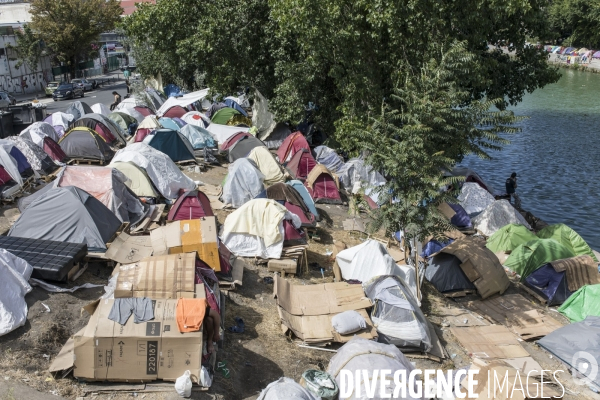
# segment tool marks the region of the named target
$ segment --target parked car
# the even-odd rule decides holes
[[[45,89],[45,92],[46,96],[52,96],[54,91],[57,89],[61,82],[57,81],[53,81],[48,83]]]
[[[7,95],[9,99],[11,105],[16,105],[17,101],[15,97],[10,94],[6,92],[5,92]]]
[[[87,91],[92,90],[92,86],[93,86],[92,82],[89,81],[85,79],[74,79],[70,82],[75,85],[76,85],[82,89],[83,91]]]
[[[61,83],[57,89],[53,93],[53,100],[56,101],[63,99],[73,99],[76,97],[84,97],[84,93],[83,89],[78,86],[71,83]]]
[[[4,92],[0,91],[0,108],[6,108],[10,106],[11,105],[11,101],[7,92]]]

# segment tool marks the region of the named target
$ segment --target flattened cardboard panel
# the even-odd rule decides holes
[[[117,236],[106,252],[105,257],[124,264],[133,263],[139,261],[144,258],[151,256],[153,252],[152,242],[150,236],[130,236],[123,231],[119,236]]]
[[[462,270],[465,274],[471,283],[475,281],[481,277],[472,263],[470,259],[460,264],[460,266]]]
[[[443,215],[450,220],[451,219],[455,216],[456,212],[446,203],[441,203],[438,207],[438,209],[441,213]]]
[[[520,344],[514,335],[506,327],[499,325],[491,325],[489,326],[465,327],[458,328],[456,327],[451,327],[452,332],[464,348],[475,357],[484,359],[491,358],[511,358],[526,357],[530,355]]]

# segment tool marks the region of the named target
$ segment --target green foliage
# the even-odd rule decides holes
[[[508,142],[499,134],[518,132],[511,125],[519,120],[512,112],[493,110],[500,100],[485,100],[468,102],[471,94],[452,81],[456,73],[472,64],[475,58],[467,52],[464,43],[455,43],[444,53],[439,61],[431,60],[416,72],[406,68],[391,96],[382,106],[380,115],[372,117],[369,125],[349,131],[349,138],[363,143],[366,151],[366,162],[385,174],[389,182],[379,189],[379,198],[384,205],[375,211],[372,229],[377,230],[383,227],[389,233],[405,228],[408,236],[423,238],[430,235],[436,235],[451,228],[447,220],[437,209],[441,202],[456,202],[450,194],[440,189],[458,183],[458,177],[444,177],[442,171],[451,169],[457,161],[469,154],[475,154],[483,158],[489,157],[485,151],[499,149]]]
[[[29,24],[24,24],[23,30],[16,30],[15,35],[17,39],[16,45],[14,46],[9,45],[16,53],[18,57],[18,61],[15,67],[20,68],[23,64],[33,72],[37,71],[39,62],[43,52],[42,42],[38,35],[33,32]]]
[[[30,10],[32,20],[30,24],[31,28],[46,44],[58,61],[70,66],[73,75],[79,62],[88,59],[89,55],[93,52],[92,43],[98,40],[100,33],[111,31],[119,20],[123,11],[118,0],[32,0]]]
[[[546,39],[557,41],[564,45],[580,47],[600,48],[600,0],[554,0],[549,8],[549,19],[551,27],[550,35]]]

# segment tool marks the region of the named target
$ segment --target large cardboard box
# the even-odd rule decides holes
[[[177,300],[153,300],[155,319],[135,325],[132,315],[124,326],[108,319],[114,300],[101,300],[97,306],[85,329],[74,336],[74,377],[92,381],[104,381],[147,382],[159,379],[173,381],[187,370],[191,371],[192,381],[197,382],[201,369],[202,347],[202,331],[187,333],[180,333],[176,323],[176,310]]]
[[[115,298],[128,297],[147,297],[155,299],[193,298],[195,291],[195,269],[196,253],[182,253],[176,254],[147,257],[136,263],[118,265],[112,275],[118,274],[116,288],[114,294]]]
[[[154,255],[175,254],[192,252],[196,251],[201,260],[202,260],[213,269],[218,272],[220,271],[216,217],[204,217],[200,219],[176,221],[151,231],[151,239],[154,250]]]
[[[377,337],[376,331],[366,311],[372,305],[370,300],[365,295],[361,285],[353,285],[342,282],[311,285],[293,285],[284,279],[278,276],[275,281],[274,294],[277,299],[278,311],[283,325],[292,331],[299,338],[306,342],[315,344],[333,342],[347,342],[355,335],[369,339]],[[334,315],[349,310],[355,310],[365,317],[367,328],[354,334],[342,336],[333,329],[331,319]]]

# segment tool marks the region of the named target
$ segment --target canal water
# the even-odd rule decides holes
[[[523,132],[507,137],[512,142],[501,151],[490,153],[493,159],[489,161],[470,156],[461,165],[468,166],[476,171],[497,190],[503,190],[504,182],[514,170],[518,175],[518,192],[522,200],[522,207],[549,223],[565,223],[574,229],[595,249],[600,250],[600,74],[570,70],[562,70],[563,76],[557,83],[545,87],[525,96],[521,104],[511,108],[516,114],[530,117],[519,124]]]

